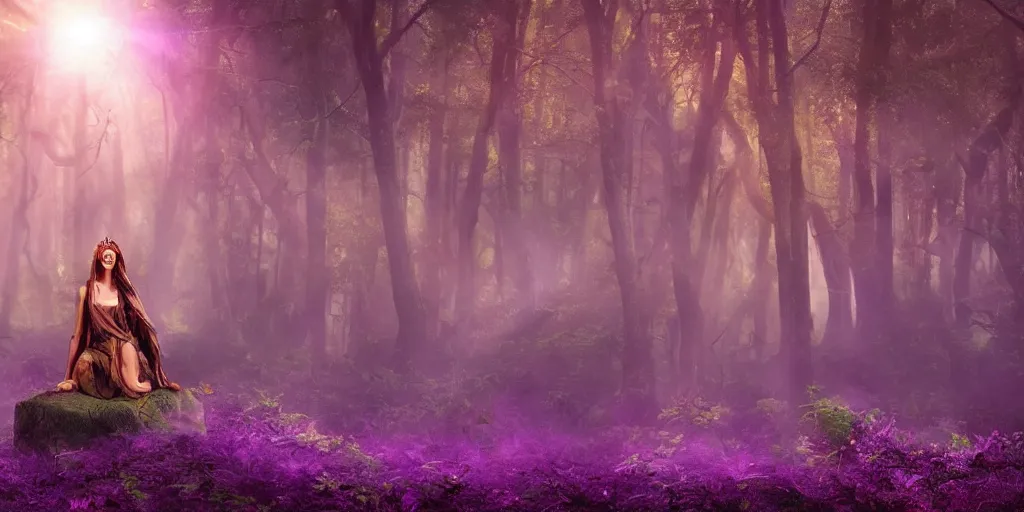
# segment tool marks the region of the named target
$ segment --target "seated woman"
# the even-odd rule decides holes
[[[57,385],[57,391],[71,391],[77,389],[90,396],[106,399],[122,396],[138,398],[160,387],[180,391],[180,386],[168,380],[162,368],[159,346],[156,333],[128,276],[123,258],[117,244],[107,238],[100,242],[95,249],[88,282],[79,290],[79,304],[75,330],[70,342],[68,363],[64,381]]]

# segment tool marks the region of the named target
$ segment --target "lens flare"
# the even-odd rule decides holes
[[[71,10],[66,12],[56,13],[50,21],[49,32],[48,57],[52,66],[58,70],[74,72],[99,71],[109,62],[121,39],[120,30],[112,20],[97,13]]]

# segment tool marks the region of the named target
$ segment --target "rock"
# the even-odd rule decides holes
[[[18,403],[15,408],[14,421],[14,446],[22,450],[52,452],[64,449],[81,447],[96,439],[115,434],[134,434],[149,431],[206,433],[203,405],[188,389],[177,392],[166,389],[159,389],[140,399],[119,398],[110,400],[99,399],[77,392],[47,392]]]

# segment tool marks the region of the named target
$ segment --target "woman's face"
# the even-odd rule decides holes
[[[115,252],[111,249],[106,249],[101,253],[100,258],[101,263],[104,269],[109,271],[113,269],[115,265],[117,256]]]

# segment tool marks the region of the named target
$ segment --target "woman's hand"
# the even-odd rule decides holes
[[[73,391],[77,388],[77,384],[75,381],[68,379],[70,380],[65,380],[59,383],[56,388],[58,392],[62,392]]]

